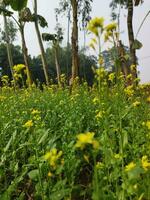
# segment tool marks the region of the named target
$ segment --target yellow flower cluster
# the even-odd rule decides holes
[[[113,22],[109,24],[105,27],[106,32],[107,31],[108,32],[113,31],[117,29],[117,23]]]
[[[108,77],[108,80],[112,82],[114,81],[115,77],[115,73],[110,73]]]
[[[99,102],[99,98],[97,97],[96,96],[93,100],[93,104],[97,104]]]
[[[96,117],[96,119],[98,119],[102,118],[105,113],[105,111],[97,111],[99,112],[95,111],[97,112]]]
[[[146,124],[147,127],[150,131],[150,121],[147,121]]]
[[[103,29],[104,23],[104,18],[100,17],[102,18],[94,17],[96,18],[91,19],[88,24],[87,29],[93,33],[97,36],[99,35],[98,29],[101,28],[99,29]]]
[[[22,73],[20,72],[26,68],[24,64],[18,64],[17,66],[16,64],[13,68],[13,70],[17,73]]]
[[[37,115],[41,113],[39,110],[33,109],[31,113],[33,115]]]
[[[130,97],[134,95],[134,90],[132,85],[129,86],[124,89],[125,94]]]
[[[150,95],[147,99],[147,102],[150,103]]]
[[[140,105],[142,103],[138,101],[136,101],[133,103],[133,107],[136,107]]]
[[[33,121],[32,120],[28,120],[23,126],[23,127],[28,128],[32,127],[33,125]]]
[[[46,153],[44,157],[46,161],[47,160],[49,162],[50,166],[54,169],[56,169],[57,163],[60,158],[62,155],[62,151],[60,151],[58,152],[56,148],[53,148],[51,151]]]
[[[78,139],[75,145],[76,148],[80,148],[82,151],[86,146],[86,145],[90,144],[92,145],[94,149],[99,149],[99,142],[96,140],[94,138],[95,133],[91,132],[86,132],[88,133],[82,133],[78,135],[77,134],[77,139]]]
[[[6,99],[6,97],[4,96],[0,96],[0,101],[2,101]]]
[[[106,72],[104,68],[105,67],[101,67],[97,69],[96,70],[96,74],[98,77],[99,78],[104,78],[106,74]]]
[[[146,170],[150,169],[150,161],[149,161],[147,156],[145,154],[142,158],[142,166],[145,171],[148,171]]]
[[[132,170],[136,167],[136,164],[134,162],[130,162],[129,164],[125,166],[125,171],[128,172]]]

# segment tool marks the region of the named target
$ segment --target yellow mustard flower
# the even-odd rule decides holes
[[[148,101],[150,104],[150,95],[147,99],[147,103]]]
[[[17,64],[19,65],[15,65],[13,68],[13,70],[17,73],[19,73],[26,68],[24,64]]]
[[[97,104],[99,101],[99,100],[96,96],[93,100],[93,104]]]
[[[125,94],[130,97],[134,95],[134,90],[132,85],[129,86],[124,89]]]
[[[146,172],[148,169],[150,169],[150,161],[149,161],[147,156],[145,154],[142,158],[142,166]]]
[[[112,82],[113,82],[115,78],[115,73],[111,73],[110,75],[109,73],[108,80]]]
[[[82,151],[88,143],[89,144],[93,145],[94,150],[95,149],[98,149],[99,147],[99,145],[98,140],[97,142],[94,138],[95,133],[91,132],[86,132],[88,133],[82,133],[78,135],[77,134],[77,139],[78,139],[76,144],[75,145],[76,148],[80,148]]]
[[[125,166],[125,171],[127,172],[133,170],[136,166],[137,165],[133,162],[130,162],[129,164]]]
[[[102,118],[105,113],[104,111],[99,111],[96,115],[96,119],[98,119]]]
[[[114,154],[114,158],[119,160],[120,159],[123,157],[119,154]]]
[[[49,163],[52,168],[55,169],[56,167],[57,162],[62,155],[62,151],[60,151],[58,152],[56,148],[53,148],[51,151],[46,153],[44,157],[46,161],[47,159]]]
[[[53,177],[53,175],[49,170],[48,175],[48,177]]]
[[[140,105],[142,103],[138,101],[136,101],[133,103],[133,107],[136,107]]]
[[[96,17],[92,19],[91,19],[88,24],[87,29],[93,33],[97,36],[98,36],[99,32],[98,34],[98,30],[99,28],[103,29],[104,23],[104,18],[100,18]]]
[[[28,128],[32,127],[33,125],[33,121],[32,120],[28,120],[23,126],[23,127]]]
[[[130,67],[131,71],[137,70],[136,69],[136,65],[132,64]]]
[[[145,123],[145,124],[150,131],[150,120]]]
[[[108,33],[109,32],[113,31],[117,29],[117,23],[113,22],[109,24],[105,27],[105,29]]]
[[[126,78],[129,80],[132,79],[132,74],[128,74]]]
[[[2,101],[6,99],[6,97],[4,96],[0,96],[0,101]]]
[[[33,109],[31,113],[33,115],[37,115],[41,113],[39,110]]]

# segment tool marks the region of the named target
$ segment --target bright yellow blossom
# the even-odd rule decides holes
[[[86,132],[88,133],[82,133],[78,135],[77,134],[77,139],[78,139],[76,144],[75,145],[76,148],[80,148],[82,151],[88,143],[89,144],[93,145],[94,150],[95,149],[98,149],[99,147],[99,145],[98,140],[97,142],[94,138],[95,133],[91,132]]]
[[[125,94],[130,97],[133,96],[134,92],[133,86],[131,85],[127,87],[124,89]]]
[[[62,151],[60,151],[58,152],[56,148],[53,148],[51,151],[46,153],[44,157],[46,161],[47,159],[49,163],[52,168],[55,169],[56,167],[57,162],[62,155]]]
[[[147,99],[147,103],[148,101],[150,104],[150,95]]]
[[[133,170],[136,166],[137,165],[133,162],[130,162],[129,164],[125,166],[125,171],[127,172]]]
[[[150,120],[145,123],[145,124],[150,131]]]
[[[117,23],[114,22],[109,24],[105,27],[105,29],[108,33],[109,32],[113,31],[117,29]]]
[[[33,125],[33,121],[32,120],[28,120],[23,126],[23,127],[28,128],[32,127]]]
[[[142,157],[142,166],[146,172],[149,168],[150,170],[150,161],[149,161],[147,156],[146,155]]]
[[[115,77],[115,73],[110,73],[108,77],[108,80],[112,82],[114,81]]]
[[[133,104],[133,107],[136,107],[140,105],[141,103],[139,101],[135,101]]]
[[[104,18],[100,18],[96,17],[92,19],[91,19],[88,24],[87,29],[93,33],[94,33],[97,37],[99,33],[98,30],[100,27],[102,31],[104,24]]]
[[[33,109],[31,113],[32,115],[36,115],[42,113],[38,110]]]

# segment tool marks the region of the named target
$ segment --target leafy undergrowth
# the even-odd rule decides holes
[[[85,84],[77,85],[71,90],[67,88],[58,88],[55,86],[45,87],[43,91],[35,88],[29,89],[20,89],[15,91],[11,88],[5,87],[1,89],[0,96],[0,196],[1,200],[43,199],[46,200],[88,200],[92,199],[97,200],[124,200],[129,199],[138,200],[150,200],[150,194],[150,104],[149,89],[144,86],[129,86],[125,88],[123,83],[114,84],[110,83],[106,84],[100,85],[94,85],[91,89]]]

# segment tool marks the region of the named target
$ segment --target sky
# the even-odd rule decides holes
[[[142,28],[137,38],[143,45],[142,49],[138,50],[137,53],[139,64],[138,70],[140,71],[140,75],[141,81],[142,83],[149,82],[150,82],[150,49],[149,51],[150,45],[150,38],[149,40],[150,34],[150,15],[149,15]],[[39,14],[44,16],[46,19],[48,23],[48,28],[40,30],[44,32],[54,33],[54,29],[56,24],[55,13],[54,9],[58,7],[59,3],[59,0],[38,0],[38,12]],[[109,7],[111,0],[93,0],[91,17],[92,16],[93,17],[97,16],[98,17],[104,17],[106,22],[104,23],[108,24],[109,23],[111,19],[110,14],[111,14],[111,10]],[[36,56],[36,55],[40,54],[40,52],[34,27],[34,26],[35,25],[30,23],[25,26],[25,30],[26,40],[29,52],[32,56]],[[136,7],[134,11],[134,29],[135,33],[136,33],[143,19],[147,13],[150,9],[150,0],[144,0],[144,3],[140,6]],[[128,45],[127,28],[126,22],[127,12],[126,10],[122,10],[120,27],[121,29],[121,36],[120,36],[122,40],[125,45]],[[59,18],[61,26],[64,28],[64,32],[65,34],[63,44],[66,45],[67,41],[67,20],[65,16],[60,16]],[[80,32],[79,37],[79,42],[80,46],[83,46],[83,32]],[[33,5],[33,0],[29,0],[29,5],[28,5],[31,9],[32,11]],[[20,38],[18,36],[18,43],[20,42]],[[44,45],[47,47],[48,43]],[[87,42],[89,39],[91,38],[87,38]]]

